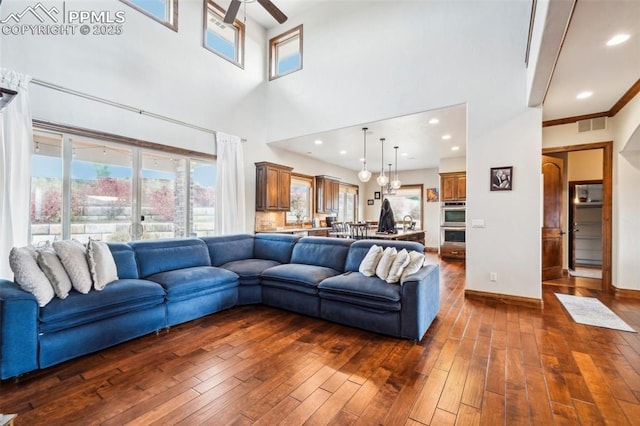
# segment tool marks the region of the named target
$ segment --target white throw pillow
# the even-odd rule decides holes
[[[402,249],[402,250],[398,252],[392,264],[387,277],[386,280],[389,283],[398,283],[405,268],[408,264],[410,260],[410,256],[406,249]]]
[[[87,247],[87,255],[89,267],[95,290],[103,290],[107,284],[118,279],[117,268],[112,254],[107,244],[100,241],[90,240]]]
[[[83,244],[75,240],[65,240],[63,241],[57,241],[53,242],[53,246],[64,267],[68,274],[74,289],[81,293],[86,294],[92,289],[92,280],[87,260],[86,250]]]
[[[40,307],[43,307],[51,301],[55,295],[53,287],[44,273],[39,267],[37,263],[37,256],[35,248],[32,246],[17,248],[12,248],[10,252],[9,259],[10,266],[14,274],[15,282],[24,290],[33,294],[36,298]]]
[[[362,261],[359,267],[359,272],[366,276],[372,276],[376,274],[376,268],[383,253],[382,247],[378,246],[374,244],[370,248],[368,252]]]
[[[52,285],[57,297],[64,300],[68,295],[72,287],[71,281],[61,261],[58,257],[54,249],[50,247],[48,247],[37,250],[37,263]]]
[[[425,260],[425,257],[423,253],[415,251],[411,251],[409,254],[410,259],[408,264],[405,268],[402,274],[400,282],[403,283],[408,276],[420,270],[424,264]]]
[[[376,274],[381,280],[386,280],[389,273],[389,271],[397,253],[396,247],[387,247],[384,251],[382,256],[376,268]]]

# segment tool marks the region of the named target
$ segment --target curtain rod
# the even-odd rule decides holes
[[[214,135],[216,135],[217,131],[186,122],[162,115],[147,111],[103,98],[67,88],[56,84],[34,78],[30,81],[37,85],[58,91],[101,103],[126,110],[132,112],[168,122],[197,130]],[[246,139],[242,138],[242,142],[246,142]]]

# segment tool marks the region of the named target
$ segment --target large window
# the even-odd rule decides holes
[[[244,25],[237,20],[232,24],[227,24],[223,22],[225,11],[211,0],[206,0],[204,4],[204,47],[211,51],[242,68],[244,67],[244,42],[245,32]]]
[[[270,80],[283,76],[302,69],[303,59],[303,27],[301,25],[271,39],[269,43],[269,74]]]
[[[404,185],[396,191],[396,194],[390,195],[385,194],[385,198],[390,201],[391,206],[397,226],[402,226],[404,216],[411,216],[417,230],[423,229],[422,223],[423,213],[423,185],[419,185]]]
[[[215,163],[208,159],[148,148],[149,144],[143,147],[71,134],[58,134],[35,130],[34,135],[34,154],[32,158],[31,199],[31,239],[33,243],[73,238],[86,242],[89,238],[107,241],[126,241],[142,239],[213,235],[214,229],[215,205]]]
[[[155,20],[176,31],[178,30],[178,0],[120,0],[145,14]]]
[[[311,220],[312,214],[312,186],[313,178],[311,177],[299,175],[292,175],[291,181],[290,202],[290,210],[286,214],[286,220],[287,224],[307,222]]]

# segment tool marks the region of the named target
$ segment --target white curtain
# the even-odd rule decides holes
[[[220,235],[246,232],[246,228],[244,163],[242,143],[241,138],[237,136],[216,132],[217,154],[217,161],[216,165],[217,171],[215,221],[215,234]]]
[[[17,91],[18,95],[0,113],[0,278],[12,279],[13,275],[10,269],[8,260],[11,248],[15,246],[23,246],[28,244],[30,220],[30,194],[31,158],[33,143],[33,135],[31,109],[29,100],[28,87],[31,77],[0,67],[0,87]]]

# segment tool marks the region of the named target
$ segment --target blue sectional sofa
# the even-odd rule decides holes
[[[0,380],[50,366],[153,332],[238,305],[263,304],[384,334],[420,341],[439,311],[439,269],[437,265],[426,265],[399,284],[389,284],[375,276],[367,277],[358,272],[359,266],[372,244],[423,251],[423,245],[411,242],[383,242],[376,240],[354,240],[318,237],[303,237],[275,234],[241,235],[182,239],[137,241],[129,243],[108,243],[117,267],[119,279],[107,285],[104,290],[81,294],[72,290],[66,299],[55,298],[44,307],[39,307],[36,298],[11,281],[0,279]]]

